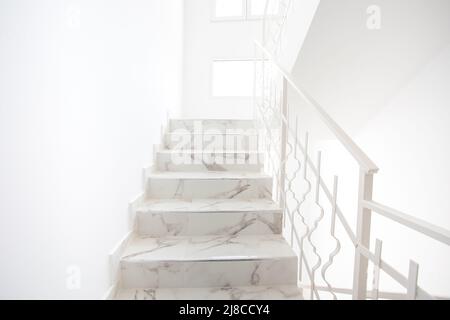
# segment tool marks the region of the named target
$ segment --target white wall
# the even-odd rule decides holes
[[[380,172],[376,175],[374,195],[375,200],[450,230],[450,203],[447,196],[450,190],[449,150],[450,122],[449,102],[450,98],[450,3],[446,1],[365,1],[357,0],[333,1],[322,0],[293,72],[297,82],[320,103],[355,140],[380,168]],[[409,259],[413,259],[420,264],[419,284],[431,293],[450,296],[450,260],[447,247],[406,230],[387,220],[374,215],[372,239],[381,238],[384,242],[383,257],[407,276]],[[356,166],[347,154],[324,128],[320,127],[314,115],[301,113],[299,117],[302,131],[309,129],[313,138],[312,149],[324,151],[323,172],[326,180],[331,187],[333,174],[339,174],[341,183],[339,202],[351,225],[355,227],[356,212],[355,197],[357,178]],[[345,262],[343,258],[352,259],[351,254],[343,252],[338,258],[341,268],[337,265],[331,273],[335,283],[343,286],[351,283],[351,261]],[[376,3],[382,10],[381,30],[367,30],[366,23],[368,16],[365,9]],[[396,291],[400,289],[384,276],[381,283],[383,289]],[[305,108],[304,104],[298,103],[292,116]],[[347,239],[341,228],[339,232],[340,239]],[[329,252],[323,249],[322,254]]]
[[[376,200],[442,227],[450,231],[450,202],[448,198],[450,191],[450,148],[450,44],[435,57],[407,84],[400,90],[395,95],[361,131],[356,138],[360,146],[370,154],[381,170],[376,179],[374,192]],[[450,297],[450,253],[448,247],[416,236],[411,232],[407,232],[402,228],[391,227],[384,219],[376,218],[374,222],[374,236],[385,239],[385,258],[394,263],[406,273],[407,268],[406,257],[413,259],[421,264],[420,282],[433,293]],[[395,253],[402,252],[401,256]]]
[[[152,158],[152,144],[159,142],[160,125],[165,122],[167,106],[175,116],[180,109],[180,81],[169,82],[162,77],[178,79],[181,74],[182,1],[107,0],[7,0],[0,3],[0,147],[2,158],[0,190],[0,251],[2,258],[0,269],[0,298],[18,298],[97,299],[102,297],[109,287],[108,253],[129,230],[127,208],[129,201],[141,192],[141,168],[150,163]],[[69,291],[66,284],[69,266],[78,266],[81,271],[81,289]]]
[[[344,128],[354,133],[362,127],[407,83],[413,78],[422,67],[450,42],[450,19],[448,19],[450,4],[447,0],[399,0],[395,1],[383,0],[374,1],[344,0],[340,1],[322,0],[318,8],[292,73],[300,83]],[[371,16],[366,9],[375,4],[381,9],[381,29],[371,30],[367,28],[367,22]]]
[[[185,4],[185,45],[183,107],[183,116],[190,118],[249,118],[253,117],[252,100],[248,98],[212,98],[211,93],[211,64],[214,59],[229,58],[245,59],[254,57],[253,39],[259,39],[261,34],[261,21],[211,22],[211,12],[212,0],[188,0]]]

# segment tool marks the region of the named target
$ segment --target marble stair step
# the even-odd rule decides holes
[[[278,205],[269,199],[240,200],[236,199],[195,199],[190,201],[180,200],[150,200],[145,201],[136,209],[138,230],[138,235],[150,237],[182,236],[227,235],[251,235],[280,234],[282,230],[282,212]]]
[[[137,288],[194,288],[217,287],[291,285],[297,285],[297,257],[281,235],[260,235],[258,236],[225,236],[191,237],[139,238],[132,240],[121,259],[122,287],[126,289]]]
[[[185,130],[191,132],[193,132],[195,129],[203,131],[213,130],[223,132],[227,130],[234,129],[254,129],[254,120],[228,119],[171,119],[169,122],[169,131],[171,132],[179,130]]]
[[[163,149],[156,152],[156,162],[158,171],[170,171],[174,172],[187,171],[199,171],[204,172],[215,171],[219,172],[228,171],[253,172],[261,172],[263,165],[263,154],[255,151],[232,151],[214,152],[203,150],[167,150]]]
[[[199,288],[171,288],[123,289],[119,290],[115,298],[117,300],[302,300],[303,298],[301,291],[297,286],[292,285],[290,286],[262,286],[240,287]]]
[[[154,172],[148,176],[146,194],[148,198],[159,199],[193,199],[198,198],[221,199],[270,199],[272,191],[272,178],[264,173],[230,172]]]
[[[258,135],[256,130],[244,130],[233,132],[220,133],[208,132],[195,132],[191,133],[187,132],[175,132],[164,134],[164,148],[172,150],[185,150],[190,149],[209,150],[213,151],[214,150],[251,150],[253,151],[258,150]]]

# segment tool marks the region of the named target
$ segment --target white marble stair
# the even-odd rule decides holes
[[[181,132],[174,132],[166,133],[164,139],[164,148],[171,150],[187,150],[194,149],[198,150],[225,151],[245,150],[252,151],[256,151],[258,144],[258,136],[256,130],[250,129],[247,131],[227,131],[226,133],[214,132],[202,132],[198,133],[185,131]]]
[[[155,157],[156,166],[159,171],[168,171],[172,172],[195,171],[204,172],[215,171],[222,172],[226,171],[241,172],[257,172],[261,171],[263,164],[263,154],[256,151],[246,151],[244,150],[215,152],[204,150],[175,150],[161,149],[156,152]]]
[[[136,209],[138,234],[145,237],[188,236],[221,235],[251,235],[280,234],[282,229],[282,215],[279,206],[269,199],[254,199],[250,200],[228,199],[196,199],[188,201],[184,200],[160,200],[148,199]]]
[[[132,241],[121,260],[122,285],[125,289],[138,288],[211,288],[226,287],[295,285],[297,280],[297,257],[281,235],[264,235],[260,236],[218,236],[186,237],[148,238],[137,238]]]
[[[255,129],[253,121],[249,120],[220,120],[208,119],[198,120],[174,119],[169,122],[168,129],[164,136],[164,141],[163,145],[165,149],[172,150],[199,150],[222,151],[235,151],[239,150],[254,151],[258,150],[258,135]]]
[[[149,175],[146,194],[148,198],[157,199],[190,199],[201,198],[224,199],[254,199],[271,198],[272,186],[272,179],[270,176],[260,173],[222,172],[155,172]]]
[[[120,300],[302,300],[302,294],[296,285],[284,286],[259,286],[237,287],[198,288],[161,288],[139,289],[125,289],[120,291],[116,298]]]
[[[128,243],[120,262],[120,285],[115,299],[133,299],[154,300],[177,299],[205,300],[210,299],[227,300],[244,299],[253,300],[302,299],[301,291],[297,287],[298,258],[282,235],[282,211],[272,199],[272,178],[262,172],[264,160],[261,154],[256,151],[258,138],[252,120],[190,120],[176,119],[170,121],[161,146],[155,150],[155,171],[147,174],[145,197],[134,209],[136,216],[136,228],[133,239]],[[212,141],[217,139],[240,141],[235,146],[233,142],[224,147],[219,144],[188,144],[177,150],[177,139]]]
[[[239,129],[246,130],[255,128],[253,120],[229,119],[170,119],[169,122],[169,131],[173,132],[179,130],[183,130],[191,132],[198,131],[210,131],[212,130],[222,132],[226,132],[226,130]]]

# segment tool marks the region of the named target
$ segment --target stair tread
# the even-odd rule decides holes
[[[148,199],[143,201],[143,203],[137,207],[136,211],[139,213],[143,213],[147,212],[151,213],[156,212],[178,212],[183,213],[196,212],[200,213],[205,212],[219,213],[224,212],[280,212],[280,207],[273,200],[269,199],[200,199],[185,200],[179,199]]]
[[[243,122],[247,122],[251,123],[255,121],[253,119],[239,118],[171,118],[170,121],[211,121],[228,122],[232,122],[236,121]]]
[[[271,177],[265,173],[255,172],[214,171],[203,172],[199,171],[188,172],[180,171],[182,172],[159,171],[155,171],[148,175],[149,178],[168,179],[177,179],[181,180],[186,179],[212,180],[216,180],[220,179],[225,180],[235,180],[258,179],[271,179]]]
[[[245,236],[228,235],[224,236],[206,236],[184,237],[146,238],[135,238],[131,240],[122,257],[122,262],[141,263],[159,261],[179,261],[184,262],[215,261],[240,261],[263,260],[273,260],[287,258],[296,258],[295,254],[282,235],[259,235]]]
[[[193,131],[194,132],[186,131],[181,131],[182,129],[178,129],[179,131],[173,131],[165,133],[166,136],[188,136],[197,135],[212,136],[216,135],[221,136],[233,135],[252,136],[257,136],[258,132],[254,129],[228,129],[227,131],[223,132],[218,132],[220,131],[215,132],[211,130],[207,131],[209,130],[199,132]]]
[[[236,287],[204,288],[176,288],[122,289],[118,291],[115,297],[116,300],[303,300],[301,290],[295,285],[286,285],[282,286],[258,286]]]
[[[262,152],[254,150],[220,150],[196,149],[192,150],[192,149],[185,150],[187,149],[159,149],[156,153],[163,154],[209,154],[213,153],[220,154],[224,154],[228,155],[233,154],[263,154]]]

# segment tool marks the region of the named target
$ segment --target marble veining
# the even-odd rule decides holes
[[[177,261],[181,260],[190,261],[210,261],[217,259],[214,257],[225,258],[229,260],[242,260],[243,257],[262,259],[280,258],[289,257],[296,257],[292,250],[287,244],[281,235],[268,234],[264,235],[241,236],[235,235],[211,236],[179,237],[149,238],[142,237],[133,239],[122,257],[122,261]]]
[[[122,284],[124,288],[166,288],[189,287],[257,286],[278,285],[296,285],[297,260],[296,257],[291,257],[268,259],[261,260],[247,257],[244,259],[230,260],[225,257],[220,259],[210,260],[190,261],[186,260],[170,261],[142,261],[134,262],[130,261],[122,262],[121,266],[122,276]]]
[[[296,282],[297,258],[295,254],[280,235],[262,235],[260,236],[223,236],[189,237],[147,238],[136,238],[130,244],[121,260],[122,282],[125,288],[194,287],[233,286],[287,284],[292,284]]]
[[[210,212],[182,213],[178,212],[166,213],[138,213],[138,231],[140,235],[153,237],[164,236],[196,236],[209,235],[246,235],[269,234],[280,234],[282,227],[282,217],[281,212],[267,212],[261,213],[236,211],[234,212]]]
[[[117,299],[154,300],[181,299],[218,299],[223,300],[252,299],[259,300],[272,299],[302,299],[301,292],[297,287],[298,258],[282,235],[282,211],[272,199],[272,178],[262,172],[264,161],[262,154],[251,148],[258,137],[251,120],[171,120],[163,145],[155,151],[155,165],[157,171],[150,173],[146,185],[146,198],[136,207],[137,228],[134,238],[130,240],[120,261],[121,279]],[[172,150],[178,143],[178,139],[186,142],[184,150]],[[199,138],[205,139],[198,150],[190,143]],[[215,139],[222,139],[224,143],[217,148]],[[208,130],[214,130],[215,134],[209,134]]]
[[[262,178],[271,179],[268,175],[263,173],[257,172],[167,172],[162,171],[158,172],[154,172],[149,175],[149,178],[169,179],[184,180],[192,179],[205,180],[234,180],[255,179]]]
[[[221,171],[238,172],[242,173],[247,172],[260,172],[263,164],[263,154],[258,152],[238,151],[230,151],[226,152],[222,151],[192,150],[165,150],[163,149],[156,152],[156,162],[158,170],[165,172],[208,172]]]
[[[222,132],[232,129],[254,129],[254,124],[252,120],[251,120],[217,119],[172,119],[170,122],[170,131],[172,132],[178,130],[186,130],[192,132],[196,129],[200,129],[204,131],[211,130],[216,130]]]
[[[137,210],[139,212],[228,212],[232,211],[249,212],[279,212],[280,210],[279,206],[271,199],[198,199],[187,200],[181,199],[146,199]]]
[[[149,176],[146,195],[150,198],[175,199],[190,199],[201,198],[224,199],[234,199],[271,198],[272,183],[272,179],[267,176],[258,173],[250,174],[249,173],[241,174],[226,172],[213,172],[205,173],[201,172],[193,173],[183,173],[177,176],[178,172],[167,172],[163,173],[156,173]]]
[[[248,287],[235,287],[201,288],[190,288],[138,289],[120,290],[116,297],[117,300],[302,300],[302,295],[300,289],[295,286],[252,286]]]
[[[250,150],[254,151],[258,149],[258,133],[253,131],[251,132],[235,133],[231,132],[225,133],[207,133],[209,132],[195,133],[184,132],[166,133],[164,140],[164,148],[171,150],[185,150],[195,148],[206,150],[238,150],[242,149],[247,151]]]

